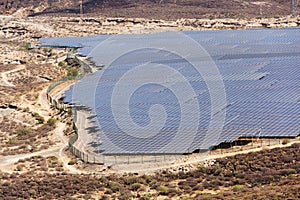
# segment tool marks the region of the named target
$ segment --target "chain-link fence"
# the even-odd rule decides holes
[[[73,144],[78,140],[78,129],[74,123],[76,135],[71,138],[69,143],[70,151],[79,158],[83,161],[87,163],[109,165],[139,164],[150,163],[160,165],[173,163],[188,159],[188,156],[183,155],[179,154],[144,154],[140,153],[127,155],[104,155],[100,153],[96,153],[92,152],[89,153],[83,152]],[[287,142],[291,142],[296,140],[300,140],[300,138],[289,138],[291,139],[283,138],[256,138],[246,138],[221,145],[215,147],[210,151],[201,151],[197,153],[189,154],[195,157],[199,156],[200,157],[212,155],[219,155],[232,153],[237,152],[241,152],[253,149],[261,148],[265,148],[276,145],[284,144]]]
[[[72,153],[83,161],[87,163],[113,165],[131,164],[156,163],[163,164],[165,163],[176,162],[181,159],[185,159],[184,155],[176,154],[143,154],[119,155],[104,155],[100,153],[91,152],[87,153],[82,151],[81,149],[86,147],[82,146],[81,148],[77,147],[76,143],[78,140],[78,128],[74,122],[75,135],[69,140],[69,148]],[[247,138],[229,143],[225,147],[221,145],[214,148],[213,151],[200,152],[197,154],[206,154],[215,155],[228,153],[239,152],[253,149],[266,147],[278,144],[282,144],[283,139],[279,138],[269,138],[269,139],[253,137],[254,138]],[[56,81],[48,87],[47,92],[47,96],[52,105],[59,109],[66,109],[70,106],[59,102],[55,99],[48,95],[53,89],[59,85],[71,80],[80,80],[84,75],[80,75],[75,77],[66,77]],[[73,54],[68,54],[67,57],[75,59],[84,69],[85,72],[91,73],[93,69],[89,64],[81,60]],[[75,123],[77,118],[77,113],[75,109],[74,116]]]

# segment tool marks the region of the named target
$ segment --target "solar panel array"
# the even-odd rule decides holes
[[[217,105],[217,110],[211,111],[212,101],[207,82],[202,76],[197,76],[190,63],[174,54],[168,52],[150,49],[142,49],[119,59],[110,66],[87,77],[80,81],[64,94],[66,103],[76,103],[90,107],[96,115],[95,122],[99,128],[98,137],[99,142],[98,151],[104,154],[143,153],[180,153],[191,152],[204,146],[203,141],[215,145],[225,141],[232,141],[240,137],[291,137],[299,135],[300,131],[300,29],[293,29],[273,29],[222,31],[190,31],[184,33],[203,47],[212,58],[222,77],[226,94],[226,104]],[[190,99],[186,99],[184,109],[178,103],[177,96],[163,85],[147,84],[135,91],[131,96],[130,101],[126,101],[126,95],[119,95],[118,104],[111,105],[112,92],[115,84],[125,72],[139,65],[150,62],[162,64],[170,66],[185,76],[196,94]],[[110,37],[106,35],[99,35],[90,37],[76,38],[57,38],[41,39],[44,46],[69,46],[81,48],[81,53],[88,56],[97,65],[102,65],[103,58],[110,53],[104,50],[93,57],[93,49],[101,42]],[[176,77],[165,73],[161,68],[157,68],[151,73],[139,73],[140,80],[163,79],[167,85],[185,93],[184,83]],[[146,44],[165,37],[164,33],[148,35],[141,35],[134,41],[131,36],[122,35],[114,38],[114,42],[127,45],[129,47],[135,43]],[[143,129],[151,122],[149,115],[151,109],[151,117],[159,117],[163,114],[150,108],[158,103],[164,107],[167,119],[161,128],[161,123],[155,123],[147,129]],[[127,84],[119,86],[125,94],[130,93],[129,88],[135,87],[134,77],[127,76]],[[210,122],[223,114],[226,116],[224,124],[211,127]],[[218,76],[208,68],[204,73],[210,82],[217,81]],[[129,107],[131,120],[142,128],[138,129],[131,126],[125,109]],[[204,66],[208,61],[200,57],[193,57],[194,61]],[[194,123],[198,124],[196,132],[191,141],[189,136]],[[194,99],[198,104],[201,115],[197,118],[197,112],[193,109]],[[121,129],[115,122],[115,115],[125,124]],[[191,128],[187,126],[179,128],[183,118],[187,118],[187,125],[191,123]],[[217,139],[208,134],[219,131],[221,133]],[[222,96],[217,95],[213,98],[221,101]],[[133,135],[146,135],[150,137],[133,137]],[[161,129],[158,133],[153,135],[157,129]],[[179,45],[176,41],[170,45]],[[112,106],[116,112],[112,114]]]

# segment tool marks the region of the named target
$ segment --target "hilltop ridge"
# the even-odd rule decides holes
[[[166,19],[197,18],[232,18],[277,17],[290,15],[292,11],[291,6],[291,1],[277,0],[254,1],[252,0],[236,0],[232,1],[222,0],[170,0],[82,0],[83,4],[83,13],[88,16],[117,17],[145,18]],[[29,16],[44,15],[57,15],[61,16],[70,15],[80,15],[80,0],[49,0],[45,1],[23,0],[0,0],[0,14],[12,14],[16,13],[19,15]],[[299,13],[299,8],[297,8],[297,12]]]

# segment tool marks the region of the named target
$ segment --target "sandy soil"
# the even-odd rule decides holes
[[[266,17],[273,17],[292,14],[291,1],[269,0],[260,1],[246,0],[237,0],[233,1],[221,0],[166,0],[108,0],[83,0],[83,12],[84,16],[91,16],[120,17],[143,18],[168,19],[195,18],[237,18]],[[68,0],[54,0],[42,1],[20,0],[11,0],[9,1],[4,1],[0,9],[0,13],[12,13],[16,16],[28,15],[33,16],[57,15],[64,16],[72,16],[80,14],[80,1]],[[295,11],[295,12],[299,11],[299,7]]]
[[[43,142],[48,143],[48,147],[42,150],[18,155],[0,156],[0,166],[3,170],[12,172],[17,160],[39,155],[46,156],[56,156],[63,164],[64,170],[74,173],[82,173],[91,172],[95,169],[88,165],[83,164],[77,160],[78,165],[81,169],[76,169],[76,165],[71,167],[68,162],[73,159],[65,150],[68,142],[68,138],[64,136],[64,132],[70,125],[70,119],[60,112],[53,110],[46,98],[46,90],[49,85],[66,74],[66,71],[58,66],[58,62],[65,56],[69,49],[41,49],[37,48],[30,50],[25,42],[30,42],[34,46],[38,44],[38,38],[43,37],[76,36],[82,36],[98,34],[139,33],[146,33],[166,31],[187,30],[220,29],[238,29],[258,27],[271,27],[300,26],[299,17],[286,16],[288,17],[261,19],[230,19],[226,18],[218,19],[195,19],[163,20],[136,18],[110,18],[94,16],[87,16],[80,18],[75,16],[62,17],[45,15],[32,17],[21,17],[15,16],[0,16],[0,23],[2,28],[0,30],[0,71],[1,75],[0,86],[0,105],[6,106],[13,105],[18,108],[14,111],[16,117],[8,117],[8,124],[14,122],[14,129],[18,130],[18,126],[24,125],[26,127],[39,128],[40,126],[33,115],[36,112],[47,121],[51,117],[57,117],[60,121],[55,129],[46,134],[39,142]],[[196,158],[192,157],[176,164],[167,166],[173,168],[177,168],[183,165],[188,165],[204,160],[201,158]],[[134,167],[122,166],[115,167],[112,171],[118,170],[121,172],[128,170],[135,171],[142,171],[143,166],[138,165]],[[73,82],[69,82],[58,87],[54,92],[53,96],[58,97]],[[4,127],[1,137],[7,142],[10,138],[15,136],[15,132],[9,131]],[[149,170],[143,170],[147,172],[161,169],[161,166],[150,166]],[[0,119],[4,120],[3,115],[7,110],[5,111],[1,110]],[[212,155],[209,159],[215,159]],[[85,146],[81,144],[79,148]],[[12,149],[17,147],[11,146]],[[31,121],[35,123],[27,123]]]

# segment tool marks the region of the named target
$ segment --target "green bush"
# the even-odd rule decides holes
[[[45,121],[44,117],[40,116],[35,119],[37,120],[39,124],[43,124]]]
[[[22,46],[22,49],[26,51],[30,50],[31,46],[32,45],[28,42],[24,42]]]
[[[47,123],[48,125],[53,126],[57,123],[57,119],[56,119],[52,117],[48,119]]]
[[[34,117],[39,117],[40,115],[36,112],[35,112],[31,115]]]
[[[168,195],[169,188],[164,186],[159,186],[161,187],[158,187],[157,191],[158,191],[160,195]]]
[[[111,180],[108,184],[109,188],[115,193],[115,192],[119,192],[123,187],[120,183],[112,181]]]
[[[202,165],[199,165],[198,168],[199,171],[203,173],[206,173],[206,167]]]
[[[131,190],[136,191],[140,188],[141,188],[141,184],[139,183],[133,183],[130,188]]]
[[[8,143],[12,145],[15,145],[19,143],[20,141],[14,138],[9,138]]]
[[[243,185],[234,185],[232,189],[234,190],[232,191],[238,192],[236,191],[240,191],[245,187]]]
[[[23,170],[23,166],[21,165],[17,165],[16,168],[17,171],[22,171]]]
[[[108,183],[109,181],[107,177],[103,176],[102,175],[99,179],[101,183]]]
[[[123,200],[129,200],[133,198],[133,195],[129,192],[131,191],[126,191],[128,192],[124,192],[124,193],[120,195],[118,199]]]
[[[67,112],[70,116],[72,114],[72,110],[73,109],[69,108],[68,107]]]
[[[282,142],[283,145],[285,145],[289,143],[291,141],[288,139],[284,139]]]
[[[67,72],[67,76],[75,77],[79,75],[79,74],[78,70],[74,67],[69,67],[71,68],[68,68]]]
[[[39,113],[35,112],[31,115],[34,117],[35,117],[39,124],[43,124],[45,121],[44,117],[40,116]]]
[[[22,111],[25,112],[29,112],[29,108],[28,107],[26,108],[22,108]]]
[[[73,159],[69,161],[68,164],[69,165],[75,165],[76,164],[76,160],[73,160]]]
[[[67,67],[67,63],[64,61],[60,61],[58,64],[59,67],[66,68]]]
[[[31,129],[23,128],[18,130],[17,129],[17,134],[20,135],[26,135],[32,133],[32,130]]]
[[[53,52],[52,48],[44,48],[43,50],[44,54],[46,54],[49,58],[52,54],[52,50]]]

